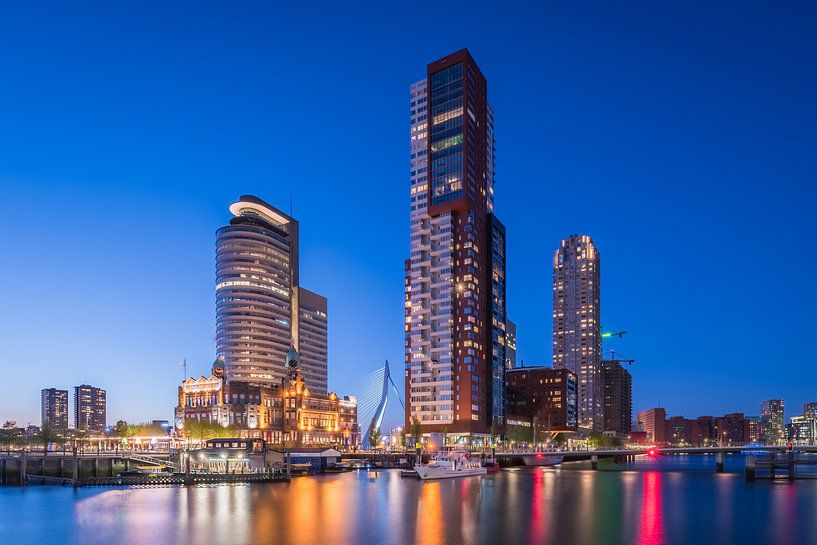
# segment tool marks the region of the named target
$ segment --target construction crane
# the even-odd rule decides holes
[[[610,351],[609,350],[610,356],[609,360],[616,361],[620,363],[626,363],[629,365],[633,363],[635,363],[636,360],[624,357],[625,358],[619,357],[617,357],[616,349],[612,349]]]
[[[603,332],[601,335],[603,344],[603,339],[613,337],[617,337],[622,338],[627,332],[623,330],[615,332]],[[615,347],[609,351],[611,355],[610,359],[623,363],[631,364],[636,361],[633,359],[622,359],[616,358],[616,354]],[[602,356],[605,354],[602,348]]]

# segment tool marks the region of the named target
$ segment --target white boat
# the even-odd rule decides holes
[[[415,465],[414,468],[418,476],[423,480],[485,475],[488,471],[482,465],[479,460],[469,460],[467,452],[463,451],[452,451],[431,460],[428,464]]]
[[[525,466],[553,466],[562,463],[564,456],[561,454],[557,454],[537,452],[536,453],[526,454],[521,456],[523,462]]]

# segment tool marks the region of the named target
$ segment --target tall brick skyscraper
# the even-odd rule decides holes
[[[503,425],[505,338],[505,228],[493,214],[494,158],[493,118],[487,99],[487,82],[469,52],[463,49],[428,65],[426,78],[411,85],[410,259],[406,261],[406,426],[418,419],[423,433],[445,431],[454,437],[486,435],[494,424]]]

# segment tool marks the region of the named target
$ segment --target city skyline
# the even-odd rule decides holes
[[[81,60],[69,59],[75,75],[65,82],[66,95],[99,117],[88,127],[66,111],[50,120],[51,106],[36,102],[38,74],[22,66],[13,66],[17,87],[1,91],[4,119],[21,128],[0,137],[7,154],[0,161],[0,181],[7,195],[2,222],[10,237],[3,241],[4,271],[0,273],[7,310],[1,325],[9,340],[12,384],[0,398],[0,418],[38,423],[40,390],[56,385],[95,384],[108,390],[108,421],[168,418],[185,356],[192,376],[203,375],[215,356],[212,298],[214,231],[226,221],[225,206],[243,194],[254,194],[281,208],[291,201],[309,244],[302,248],[302,276],[329,299],[329,388],[351,393],[346,386],[387,358],[394,364],[403,360],[403,264],[406,235],[406,89],[429,60],[468,46],[491,82],[490,99],[497,117],[497,207],[508,230],[508,316],[518,324],[518,363],[550,365],[550,258],[559,241],[575,231],[591,235],[605,256],[602,326],[630,331],[625,339],[609,343],[633,359],[633,412],[660,406],[672,414],[755,413],[760,400],[782,398],[790,408],[814,399],[817,379],[812,353],[802,342],[813,328],[814,293],[797,293],[788,286],[807,283],[817,270],[813,257],[782,267],[780,256],[799,256],[799,248],[816,234],[806,211],[814,192],[806,186],[814,165],[806,155],[815,112],[800,81],[809,75],[799,57],[789,58],[788,75],[775,72],[792,42],[768,39],[752,46],[773,51],[759,62],[759,71],[774,72],[786,96],[739,70],[717,74],[717,60],[697,69],[685,64],[695,53],[658,48],[674,65],[685,66],[688,88],[672,93],[650,54],[637,55],[625,39],[615,43],[596,75],[578,75],[567,60],[536,60],[521,41],[501,36],[476,40],[459,33],[432,47],[386,47],[395,58],[382,72],[348,81],[338,70],[324,77],[347,87],[309,90],[323,114],[314,117],[307,99],[287,107],[308,117],[305,123],[249,89],[246,73],[241,92],[222,100],[193,84],[205,74],[193,69],[160,95],[167,104],[148,116],[152,123],[169,120],[160,136],[137,119],[151,107],[145,87],[133,88],[134,112],[110,98],[125,85],[114,78],[97,87],[101,102],[83,98],[94,74]],[[361,134],[386,135],[365,154],[343,138],[346,101],[362,92],[365,96],[354,116],[367,126]],[[514,85],[519,58],[556,79],[549,89],[533,74],[538,94]],[[281,140],[242,116],[254,108],[266,123],[278,115],[295,134]],[[43,45],[26,51],[44,68],[66,60]],[[590,213],[578,214],[565,187],[582,183]],[[770,384],[763,372],[771,360],[784,376],[799,376],[797,383]],[[740,123],[745,109],[757,109],[757,101],[771,108],[750,127]],[[271,78],[260,85],[273,96],[293,99]],[[316,141],[327,154],[326,165],[309,161]],[[725,56],[730,46],[713,34],[704,34]],[[566,46],[575,61],[588,53],[580,44]],[[592,83],[611,95],[598,107]],[[238,130],[249,133],[237,143],[223,137]],[[352,43],[341,54],[354,57],[363,47]],[[641,39],[656,37],[617,21]],[[615,55],[634,54],[639,70]],[[172,66],[151,55],[159,72]],[[296,73],[318,84],[312,69]],[[787,121],[785,134],[780,133],[775,115]],[[23,37],[11,32],[11,43],[23,44]],[[231,54],[247,60],[240,46]],[[214,65],[227,71],[227,58]],[[181,106],[192,95],[196,106]],[[113,39],[113,51],[126,45]]]

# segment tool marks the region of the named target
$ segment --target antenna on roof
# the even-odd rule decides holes
[[[293,214],[293,196],[291,192],[290,197],[290,208],[289,213],[291,219],[293,217],[292,212]]]

